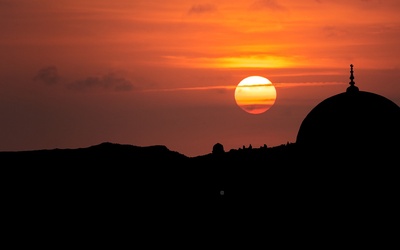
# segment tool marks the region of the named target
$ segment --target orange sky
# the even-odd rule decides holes
[[[349,64],[354,64],[355,83],[360,89],[382,95],[400,105],[399,62],[400,54],[400,1],[394,0],[272,0],[238,1],[138,0],[0,0],[0,113],[2,121],[0,125],[0,151],[84,147],[106,141],[144,146],[160,144],[189,156],[210,153],[215,142],[223,143],[225,150],[251,145],[257,147],[265,144],[272,146],[295,141],[298,129],[306,114],[319,102],[332,95],[345,91],[349,81]],[[260,75],[268,78],[276,86],[277,98],[273,107],[262,115],[247,114],[237,106],[234,99],[235,86],[244,78],[251,75]]]

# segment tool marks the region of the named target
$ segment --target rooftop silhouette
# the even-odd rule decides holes
[[[301,150],[302,157],[310,160],[316,157],[333,160],[341,161],[366,162],[373,160],[389,163],[394,161],[396,156],[399,152],[396,143],[400,142],[400,107],[392,101],[380,95],[373,93],[359,90],[354,81],[353,65],[350,65],[350,85],[345,92],[332,96],[324,100],[311,110],[302,122],[297,135],[296,142]]]

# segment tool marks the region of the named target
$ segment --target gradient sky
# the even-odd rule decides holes
[[[110,142],[143,146],[162,145],[191,157],[210,153],[214,144],[221,143],[226,151],[244,146],[275,146],[295,141],[301,122],[312,108],[327,97],[343,92],[349,86],[350,64],[354,64],[355,83],[360,89],[382,95],[400,105],[400,0],[229,0],[201,1],[177,0],[0,0],[0,151],[87,147],[104,142]],[[242,79],[253,74],[268,78],[277,89],[276,103],[265,113],[257,115],[247,113],[237,106],[234,99],[235,88]]]

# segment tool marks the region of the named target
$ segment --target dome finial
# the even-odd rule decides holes
[[[354,86],[355,85],[354,78],[353,71],[354,73],[353,68],[353,64],[350,64],[350,78],[348,79],[352,80],[348,83],[351,85],[347,88],[347,92],[357,92],[359,90],[358,87]]]
[[[353,81],[354,79],[353,71],[354,73],[353,68],[353,64],[350,64],[350,78],[348,78],[352,81],[348,83],[352,86],[356,83]]]

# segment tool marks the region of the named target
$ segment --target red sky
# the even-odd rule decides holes
[[[56,0],[0,0],[0,151],[88,147],[105,141],[139,146],[162,145],[191,157],[211,153],[213,144],[222,143],[226,151],[244,146],[275,146],[295,141],[302,120],[313,107],[326,98],[344,91],[348,87],[350,64],[354,64],[355,81],[360,90],[373,92],[385,96],[400,106],[400,46],[400,1],[396,0],[235,0],[199,1],[177,0]],[[244,77],[258,75],[268,78],[276,86],[277,98],[272,108],[263,114],[255,115],[246,113],[236,105],[234,98],[235,87]]]

